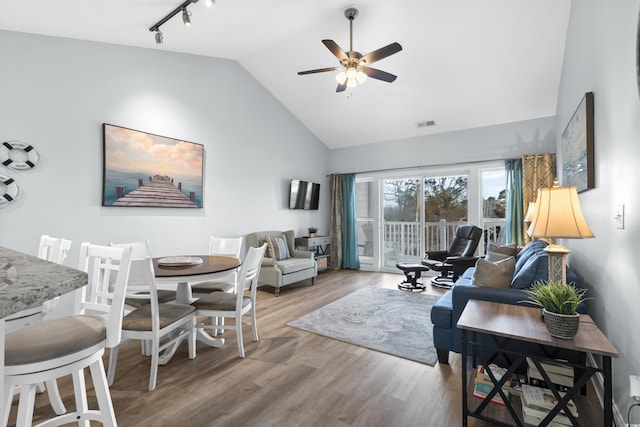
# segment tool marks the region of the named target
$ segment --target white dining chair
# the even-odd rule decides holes
[[[184,338],[184,334],[188,334],[189,359],[195,358],[195,310],[191,305],[172,303],[159,303],[154,271],[148,241],[110,245],[116,247],[131,247],[131,267],[125,300],[131,306],[137,307],[124,316],[122,324],[122,339],[119,345],[111,349],[109,357],[108,382],[111,386],[114,380],[119,349],[126,345],[131,340],[140,340],[148,345],[148,352],[143,353],[151,356],[151,363],[149,385],[149,392],[156,388],[158,365],[166,364],[173,354],[175,344]],[[135,305],[132,300],[140,303]]]
[[[16,427],[31,426],[33,415],[36,385],[41,382],[48,381],[72,374],[77,411],[56,416],[41,425],[61,425],[74,422],[80,425],[88,425],[90,420],[101,422],[105,426],[117,426],[102,359],[105,349],[115,347],[120,341],[124,299],[130,264],[130,248],[116,248],[83,243],[80,248],[79,269],[88,272],[88,285],[78,290],[75,315],[31,324],[6,335],[5,342],[5,396],[11,396],[13,388],[20,387],[20,396]],[[87,366],[90,371],[99,409],[88,410],[84,370]],[[6,426],[8,410],[4,421]]]
[[[228,274],[213,281],[207,281],[194,284],[191,287],[193,296],[198,297],[206,295],[212,292],[235,292],[235,283],[239,272],[235,270]],[[234,257],[240,259],[243,237],[231,238],[223,238],[211,236],[210,241],[209,255]]]
[[[47,301],[40,306],[20,312],[6,319],[5,320],[5,332],[9,333],[25,326],[42,320],[47,313],[51,311],[57,304],[59,298],[54,298],[53,300]],[[72,241],[61,238],[54,238],[47,235],[42,235],[39,241],[37,256],[42,259],[59,264],[63,264],[71,247]],[[66,413],[66,408],[62,400],[57,384],[56,380],[46,381],[46,385],[38,383],[37,390],[40,394],[46,390],[53,410],[58,415]]]
[[[191,303],[196,309],[196,316],[210,317],[214,319],[222,319],[226,317],[235,319],[235,325],[222,325],[217,322],[212,325],[198,324],[197,327],[203,329],[212,328],[212,332],[222,329],[234,329],[237,337],[239,354],[242,359],[245,355],[242,332],[242,318],[246,315],[250,315],[254,342],[259,340],[256,319],[256,295],[259,272],[267,244],[257,248],[250,247],[238,274],[236,286],[236,293],[218,292],[211,293]]]

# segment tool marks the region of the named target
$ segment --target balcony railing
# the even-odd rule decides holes
[[[447,250],[458,226],[467,222],[449,222],[445,221],[421,223],[417,222],[395,222],[389,221],[384,223],[383,230],[383,237],[385,245],[383,253],[384,259],[383,264],[388,265],[401,260],[416,261],[423,258],[425,251],[438,250]],[[484,255],[489,242],[503,243],[505,219],[487,219],[483,222],[484,238],[479,247],[478,251],[479,255]],[[371,222],[366,222],[360,227],[359,234],[361,251],[360,256],[373,256],[372,232],[367,232],[371,227]],[[421,235],[424,242],[424,249],[421,245]]]

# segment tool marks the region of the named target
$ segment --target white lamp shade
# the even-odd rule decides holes
[[[547,188],[539,189],[536,204],[537,209],[534,216],[528,231],[529,235],[533,237],[568,238],[591,238],[595,237],[587,224],[582,212],[577,192],[576,187],[559,187],[555,186],[552,188]]]
[[[535,202],[529,202],[527,211],[524,220],[524,222],[528,222],[528,223],[532,222],[534,217],[535,217],[537,210],[537,206]]]

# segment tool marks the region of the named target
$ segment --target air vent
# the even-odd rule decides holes
[[[428,121],[421,121],[416,123],[417,127],[419,128],[423,128],[428,127],[435,126],[435,121],[431,120],[426,120]]]

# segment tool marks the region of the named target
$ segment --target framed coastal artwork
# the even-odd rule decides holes
[[[203,145],[141,131],[104,123],[103,128],[103,147],[104,151],[102,206],[136,207],[185,208],[203,208],[203,185],[204,149]]]
[[[562,186],[576,186],[578,193],[594,187],[594,177],[595,173],[594,168],[594,100],[592,92],[588,92],[584,96],[562,134]]]

